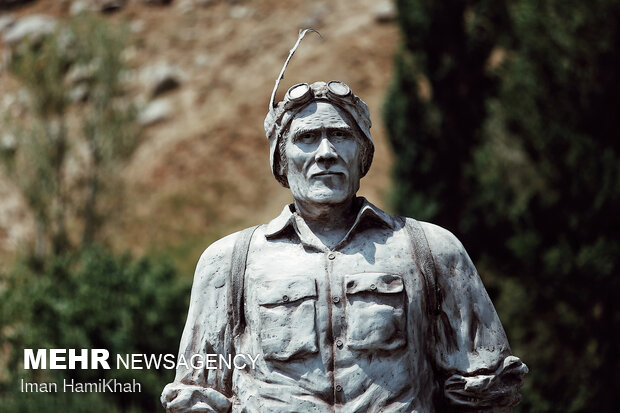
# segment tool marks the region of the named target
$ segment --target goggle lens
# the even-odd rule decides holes
[[[348,96],[351,92],[350,88],[344,83],[339,81],[330,81],[328,84],[328,88],[330,92],[339,97],[344,97]]]
[[[308,84],[304,83],[296,85],[295,85],[290,88],[287,93],[290,100],[294,101],[298,101],[303,99],[309,94],[310,90],[310,88]]]

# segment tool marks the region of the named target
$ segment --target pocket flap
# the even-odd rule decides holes
[[[403,291],[403,281],[401,276],[392,274],[380,273],[358,273],[358,274],[345,275],[345,284],[347,294],[354,294],[363,292],[386,293],[399,293]]]
[[[280,304],[284,304],[308,297],[317,297],[317,291],[314,279],[304,275],[303,278],[289,278],[273,280],[267,280],[261,283],[257,289],[257,297],[259,305]]]

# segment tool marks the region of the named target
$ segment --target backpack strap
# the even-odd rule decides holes
[[[234,339],[241,334],[245,323],[243,307],[244,305],[244,283],[247,260],[251,239],[253,234],[260,225],[257,225],[240,231],[235,242],[231,256],[231,261],[230,270],[228,276],[228,295],[227,299],[228,311],[228,318],[225,332],[223,350],[226,354],[221,355],[225,357],[229,355],[234,356]],[[228,396],[232,396],[232,370],[225,368],[215,370],[217,386]]]
[[[434,260],[428,242],[427,238],[422,227],[418,221],[414,219],[405,219],[405,227],[409,237],[411,245],[413,258],[424,278],[427,298],[427,308],[430,315],[437,316],[441,311],[441,292],[437,280],[437,273]]]

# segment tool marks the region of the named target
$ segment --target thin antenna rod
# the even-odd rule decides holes
[[[303,39],[307,32],[313,32],[318,34],[321,39],[323,38],[321,34],[317,31],[311,28],[305,29],[300,31],[298,38],[294,46],[289,52],[289,54],[285,62],[277,79],[273,90],[271,96],[269,104],[269,112],[275,107],[275,98],[277,90],[279,86],[280,80],[283,79],[286,68],[299,45],[302,39]]]

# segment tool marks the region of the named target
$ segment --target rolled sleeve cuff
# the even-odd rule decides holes
[[[512,356],[507,356],[496,370],[490,373],[465,376],[458,374],[454,374],[447,379],[444,386],[444,393],[446,398],[451,405],[464,407],[465,411],[508,412],[510,407],[518,404],[521,398],[519,391],[522,384],[522,378],[528,372],[528,368],[519,358]]]

